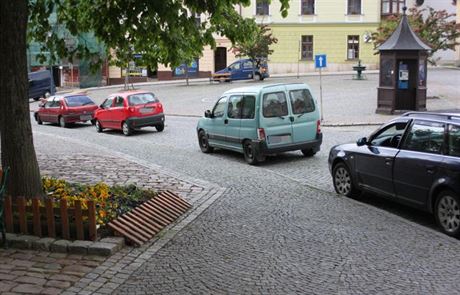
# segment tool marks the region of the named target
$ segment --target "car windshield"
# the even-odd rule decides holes
[[[95,104],[89,97],[81,95],[77,96],[75,96],[65,97],[65,99],[67,106],[71,107],[75,107],[89,105],[93,105]]]
[[[132,106],[145,104],[149,103],[158,102],[160,101],[155,97],[153,93],[142,93],[138,94],[134,94],[129,96],[128,99],[129,105]]]

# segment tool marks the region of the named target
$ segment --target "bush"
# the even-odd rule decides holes
[[[110,187],[106,183],[100,182],[94,185],[85,185],[74,183],[69,183],[64,180],[48,177],[43,177],[42,180],[44,193],[50,198],[57,200],[65,198],[68,202],[68,206],[73,206],[76,200],[82,201],[82,208],[87,210],[87,201],[95,201],[96,209],[96,220],[99,225],[105,225],[112,220],[144,202],[153,198],[158,194],[155,191],[142,189],[133,184],[122,186],[117,185]],[[57,201],[54,205],[58,206]]]

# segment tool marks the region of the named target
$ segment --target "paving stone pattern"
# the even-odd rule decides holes
[[[34,294],[58,294],[78,281],[97,266],[101,264],[106,258],[100,256],[44,252],[29,250],[5,249],[0,249],[0,293],[8,292]]]

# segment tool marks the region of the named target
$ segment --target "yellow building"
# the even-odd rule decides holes
[[[374,55],[374,47],[370,37],[372,32],[376,31],[380,21],[381,0],[291,0],[287,18],[283,18],[279,12],[281,3],[275,0],[269,5],[264,1],[252,0],[251,6],[241,8],[243,17],[254,17],[258,23],[269,25],[278,42],[271,47],[275,51],[269,58],[269,66],[271,74],[284,73],[294,73],[298,71],[303,72],[309,72],[314,71],[314,56],[318,54],[326,54],[328,64],[327,71],[335,71],[350,70],[359,60],[370,69],[376,69],[378,62],[378,56]]]
[[[376,69],[378,65],[378,57],[375,53],[374,46],[371,40],[371,33],[375,31],[380,24],[382,1],[378,0],[291,0],[287,18],[282,18],[280,11],[280,1],[272,0],[270,5],[267,0],[252,0],[249,7],[237,6],[237,10],[243,17],[254,18],[258,24],[267,24],[272,30],[273,34],[278,40],[277,44],[272,45],[273,53],[268,59],[270,74],[302,73],[315,71],[314,56],[318,54],[326,54],[328,66],[324,71],[339,71],[350,70],[359,60],[370,69]],[[235,60],[234,54],[229,51],[231,44],[226,38],[216,37],[217,49],[205,48],[198,62],[198,68],[197,77],[207,77],[213,72],[223,68]],[[181,75],[175,75],[175,71],[161,65],[158,69],[158,76],[159,80],[179,78]]]

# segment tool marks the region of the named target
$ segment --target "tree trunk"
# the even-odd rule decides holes
[[[27,0],[2,1],[0,3],[0,59],[2,66],[0,73],[0,124],[1,146],[1,161],[3,167],[11,166],[11,172],[8,182],[7,192],[14,197],[18,196],[33,197],[43,195],[39,168],[34,148],[29,108],[26,41],[28,14]]]

